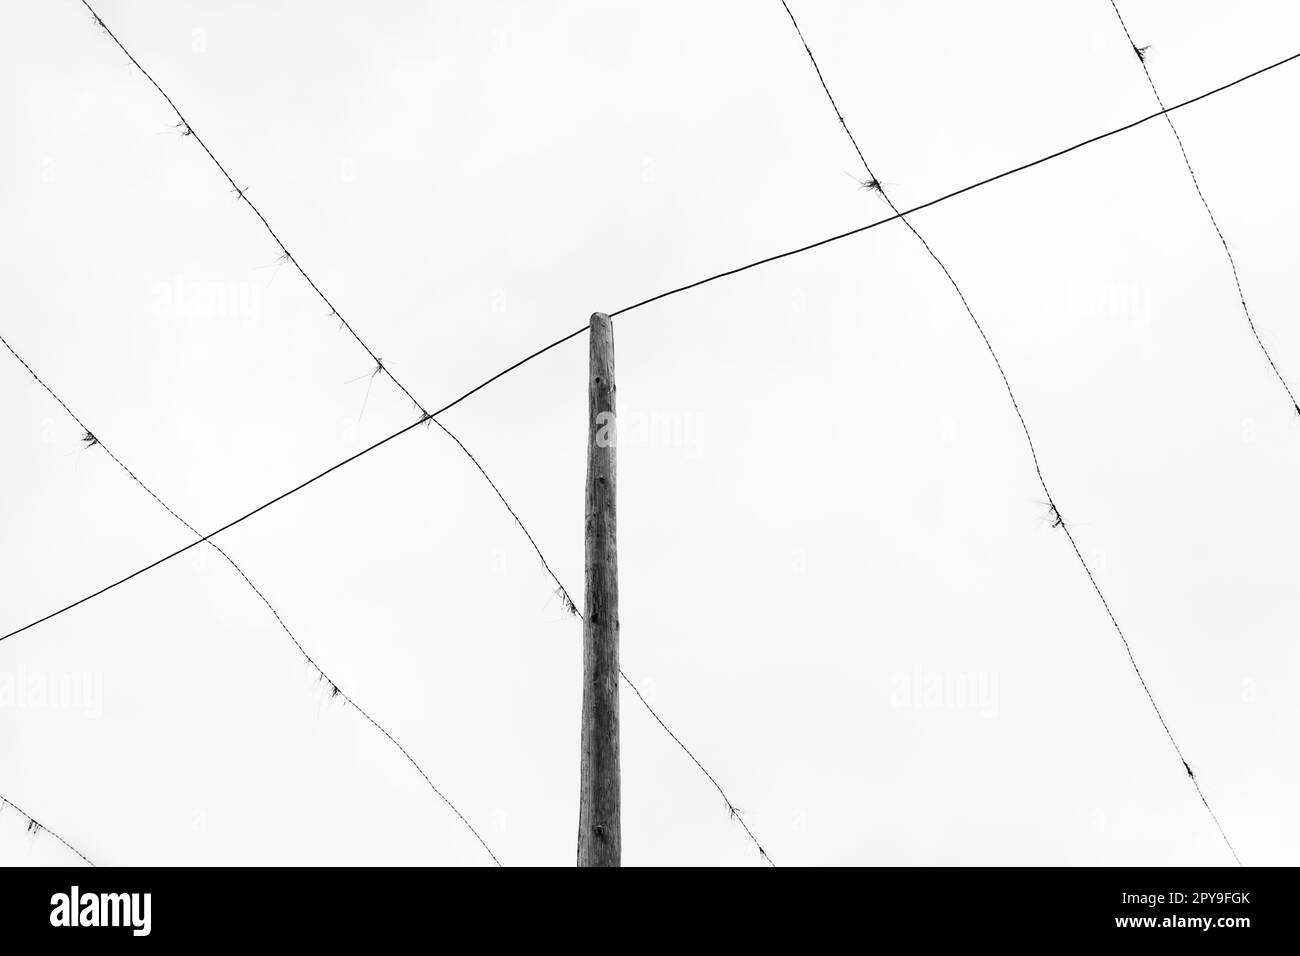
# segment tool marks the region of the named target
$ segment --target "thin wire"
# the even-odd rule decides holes
[[[28,813],[7,797],[0,795],[0,814],[6,806],[11,807],[27,820],[27,830],[35,836],[42,832],[47,832],[66,848],[90,866],[95,867],[94,863],[79,850],[57,833]]]
[[[1053,160],[1077,150],[1140,126],[1150,121],[1196,103],[1300,58],[1297,53],[1184,101],[1103,133],[1091,137],[1042,157],[1007,170],[876,221],[799,247],[754,261],[660,293],[619,310],[608,314],[613,317],[708,283],[820,247],[859,234],[934,206],[971,191]],[[528,357],[525,362],[587,329],[585,327]]]
[[[432,421],[454,441],[471,461],[491,487],[532,546],[547,573],[558,587],[567,608],[576,608],[574,602],[545,557],[537,543],[492,479],[473,454],[461,443],[459,439],[444,427],[437,419],[433,417]]]
[[[1164,731],[1227,846],[1239,865],[1241,861],[1216,815],[1206,799],[1135,658],[1128,640],[1053,498],[1042,470],[1029,427],[1001,362],[991,342],[955,278],[925,239],[898,209],[869,165],[830,91],[814,56],[786,0],[780,0],[804,48],[838,120],[869,176],[871,188],[883,198],[890,208],[919,241],[950,283],[979,334],[994,362],[1024,434],[1038,479],[1051,511],[1054,526],[1063,530],[1076,556],[1122,643],[1131,666]]]
[[[341,698],[386,737],[416,770],[430,788],[465,825],[499,867],[500,862],[482,837],[461,812],[434,783],[423,768],[397,739],[364,708],[342,690],[338,683],[324,671],[291,630],[282,616],[263,592],[232,557],[208,536],[199,540],[205,541],[233,568],[268,609],[299,653],[316,672],[320,679],[330,684],[332,698]],[[172,508],[125,464],[71,409],[57,393],[40,377],[23,357],[0,334],[0,342],[34,379],[94,441],[125,473],[177,521],[193,534],[200,535],[199,531]]]
[[[1114,130],[1096,136],[1050,155],[999,174],[859,228],[740,266],[659,294],[608,314],[613,317],[630,312],[643,306],[714,281],[854,235],[901,218],[1002,178],[1121,132],[1222,91],[1277,67],[1300,58],[1298,53],[1208,92]],[[70,605],[0,637],[2,641],[75,607],[229,529],[333,472],[458,405],[484,388],[536,358],[588,331],[588,326],[583,326],[537,350],[487,379],[433,412],[425,415],[284,492],[206,536],[120,580]]]
[[[1165,119],[1174,137],[1196,192],[1227,257],[1240,303],[1251,332],[1274,374],[1286,392],[1296,413],[1300,415],[1300,403],[1276,364],[1258,332],[1248,307],[1233,254],[1203,191],[1180,134],[1170,117],[1166,114]],[[1145,48],[1139,48],[1134,41],[1115,0],[1109,0],[1112,8],[1126,37],[1138,60],[1157,103],[1164,109],[1163,99],[1155,83],[1146,60]]]
[[[620,667],[620,675],[641,702],[662,728],[687,755],[708,779],[724,800],[729,816],[741,825],[749,839],[758,850],[761,858],[772,867],[776,867],[743,818],[741,812],[732,802],[717,780],[712,775],[668,726],[646,700],[641,692]]]

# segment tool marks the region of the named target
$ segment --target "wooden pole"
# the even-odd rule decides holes
[[[580,812],[577,852],[577,866],[621,866],[621,794],[619,752],[619,632],[616,533],[616,457],[614,348],[612,322],[608,315],[596,312],[590,319],[589,430],[585,508],[585,597],[583,639],[584,646],[580,781]]]

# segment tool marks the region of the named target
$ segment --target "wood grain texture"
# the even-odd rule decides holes
[[[619,866],[621,862],[619,707],[619,634],[616,527],[616,440],[614,348],[612,323],[608,315],[594,313],[590,325],[589,432],[585,508],[585,598],[583,637],[584,645],[579,824],[577,856],[578,866]]]

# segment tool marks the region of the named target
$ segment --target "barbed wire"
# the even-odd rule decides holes
[[[41,822],[4,795],[0,795],[0,817],[6,807],[11,807],[26,820],[25,828],[32,837],[37,837],[43,832],[50,834],[61,844],[91,867],[96,866],[87,856],[56,832]]]
[[[245,203],[260,221],[281,251],[281,258],[292,265],[329,309],[331,317],[336,318],[376,364],[376,369],[385,375],[422,414],[425,410],[406,387],[380,359],[345,317],[341,314],[282,241],[258,207],[248,198],[248,186],[239,186],[169,95],[118,38],[87,0],[81,0],[96,24],[115,44],[162,97],[177,116],[182,136],[192,139],[200,146],[228,182],[238,201]]]
[[[642,693],[620,667],[620,677],[625,681],[653,718],[700,770],[723,798],[729,818],[739,823],[749,839],[757,849],[761,859],[772,867],[776,866],[742,816],[742,811],[734,805],[730,798],[714,776],[704,766],[669,727],[645,698]]]
[[[1192,165],[1183,140],[1171,117],[1165,112],[1164,117],[1173,135],[1196,192],[1223,249],[1229,265],[1240,304],[1251,332],[1259,348],[1292,404],[1296,414],[1300,416],[1300,403],[1262,340],[1248,306],[1236,263],[1226,238],[1204,193],[1197,174]],[[1110,0],[1111,6],[1130,46],[1134,52],[1157,104],[1164,108],[1163,99],[1156,85],[1148,64],[1149,46],[1139,47],[1133,38],[1115,0]]]
[[[1054,499],[1044,475],[1028,424],[999,356],[956,279],[929,243],[897,207],[866,159],[831,92],[823,74],[786,0],[780,0],[812,65],[821,86],[839,122],[869,177],[866,185],[883,199],[896,216],[916,238],[940,269],[958,297],[963,308],[978,332],[996,367],[1025,437],[1037,477],[1050,509],[1053,527],[1061,528],[1122,643],[1132,669],[1180,761],[1228,848],[1239,865],[1241,860],[1205,796],[1163,714],[1133,653],[1131,645]]]

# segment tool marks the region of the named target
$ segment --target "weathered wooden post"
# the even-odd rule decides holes
[[[589,432],[585,508],[585,597],[583,635],[584,644],[580,782],[580,813],[577,852],[577,866],[619,866],[621,862],[619,707],[619,634],[616,523],[616,410],[614,349],[612,321],[605,313],[594,313],[590,320]]]

